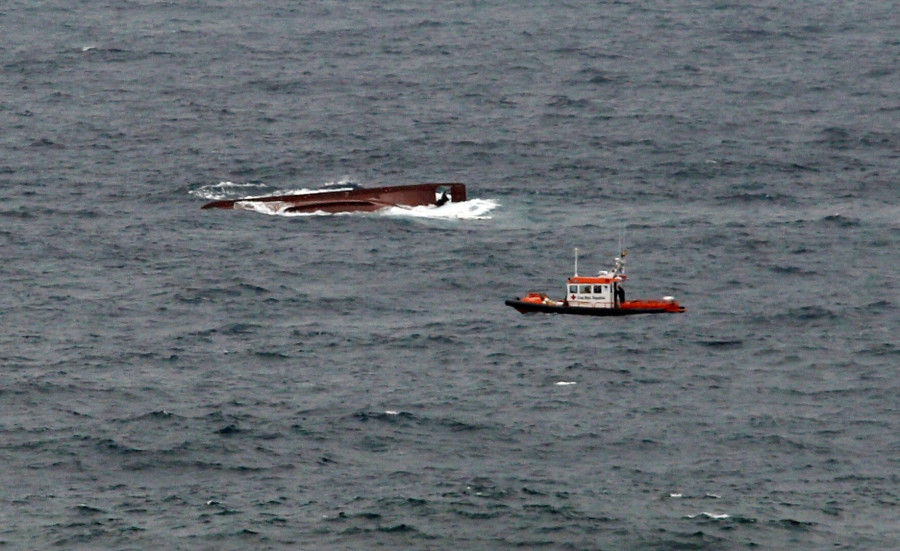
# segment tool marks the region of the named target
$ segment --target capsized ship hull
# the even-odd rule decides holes
[[[420,184],[306,193],[302,194],[264,196],[230,200],[218,200],[203,205],[201,209],[231,209],[256,210],[259,205],[277,213],[350,212],[368,212],[396,206],[412,207],[416,206],[441,205],[448,201],[459,202],[467,200],[465,183],[426,183]]]

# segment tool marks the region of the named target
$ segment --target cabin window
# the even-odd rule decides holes
[[[584,294],[590,294],[591,292],[591,285],[583,285],[581,288],[581,293]]]
[[[604,286],[600,285],[595,285],[593,291],[596,294],[603,294],[604,292]]]
[[[569,293],[574,294],[578,293],[578,289],[577,285],[569,285]]]

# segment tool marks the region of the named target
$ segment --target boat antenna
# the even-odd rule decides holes
[[[575,255],[574,258],[575,258],[574,263],[574,274],[573,278],[578,276],[578,253],[579,249],[576,247],[574,250]]]
[[[614,271],[614,275],[623,275],[625,270],[625,261],[626,251],[623,249],[619,257],[615,259]]]
[[[624,274],[625,266],[625,257],[627,253],[625,246],[625,227],[624,224],[620,232],[619,245],[620,255],[615,261],[615,267],[614,272],[616,275],[620,275]]]

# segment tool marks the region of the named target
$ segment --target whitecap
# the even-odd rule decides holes
[[[730,518],[730,515],[726,513],[712,513],[704,511],[698,514],[692,515],[688,515],[687,518],[693,519],[699,517],[703,517],[708,518],[714,520],[721,520],[725,519]]]
[[[227,199],[233,196],[235,192],[246,193],[246,189],[262,189],[268,187],[264,184],[256,183],[236,183],[229,181],[223,181],[216,184],[205,185],[195,190],[190,190],[188,194],[207,200],[218,200]],[[263,194],[262,191],[253,195],[259,196]]]

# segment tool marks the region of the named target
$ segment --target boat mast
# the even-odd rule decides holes
[[[578,253],[579,249],[576,247],[574,250],[575,255],[574,266],[574,273],[573,277],[577,277],[578,275]]]
[[[627,253],[625,249],[622,249],[619,257],[615,259],[614,271],[613,272],[614,276],[623,275],[625,268],[625,257]]]
[[[616,270],[615,270],[617,274],[624,274],[626,250],[625,245],[625,226],[623,225],[620,235],[619,248],[621,252],[619,257],[616,261]]]

